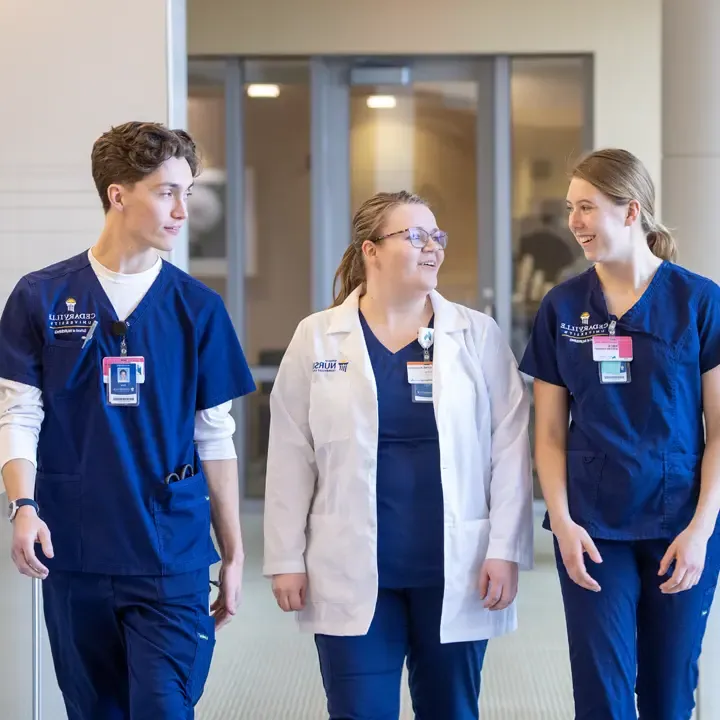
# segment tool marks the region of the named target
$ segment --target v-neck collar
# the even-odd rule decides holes
[[[392,351],[380,341],[370,327],[364,315],[360,309],[358,309],[358,313],[361,325],[366,336],[369,335],[377,346],[382,349],[383,353],[391,357],[397,357],[411,349],[417,343],[419,348],[417,337],[406,345],[394,352]],[[434,326],[434,313],[430,319],[428,327],[433,328]]]
[[[600,312],[611,320],[615,320],[619,324],[627,324],[646,307],[651,300],[656,289],[662,281],[668,269],[668,261],[663,260],[656,270],[648,285],[641,295],[631,307],[619,318],[610,312],[608,307],[601,283],[595,267],[591,268],[588,272],[592,274],[591,301],[596,310]]]
[[[93,295],[106,313],[114,322],[118,322],[119,318],[94,269],[86,252],[83,256],[85,262],[79,265],[87,276],[87,281]],[[167,264],[163,259],[159,273],[137,306],[125,321],[128,327],[138,322],[157,294],[165,284],[168,276]]]

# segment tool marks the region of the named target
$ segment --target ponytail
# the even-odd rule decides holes
[[[344,254],[334,277],[333,286],[334,301],[332,307],[336,307],[344,302],[353,291],[366,282],[366,271],[362,248],[365,241],[377,238],[381,233],[381,229],[388,212],[398,205],[405,204],[427,205],[420,197],[407,191],[400,191],[395,193],[379,192],[361,205],[353,219],[352,226],[351,241]]]
[[[365,272],[364,265],[360,250],[353,243],[348,246],[342,258],[334,278],[333,285],[334,300],[332,307],[336,307],[342,304],[355,289],[365,281]]]
[[[648,246],[654,255],[664,260],[674,262],[677,256],[677,245],[675,240],[671,233],[666,227],[659,223],[655,222],[652,229],[647,235]]]

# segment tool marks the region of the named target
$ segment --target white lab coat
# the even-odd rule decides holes
[[[340,306],[311,315],[300,323],[282,360],[270,399],[271,419],[266,482],[264,575],[308,572],[307,607],[297,615],[302,630],[331,635],[364,635],[373,619],[378,591],[376,488],[378,408],[374,377],[358,313],[359,289]],[[493,318],[446,300],[433,291],[434,328],[433,400],[439,435],[444,511],[444,552],[445,584],[440,633],[442,643],[485,639],[512,631],[518,626],[515,604],[494,613],[484,608],[478,592],[479,570],[486,557],[516,561],[523,570],[533,567],[532,483],[528,434],[529,396],[509,348]]]

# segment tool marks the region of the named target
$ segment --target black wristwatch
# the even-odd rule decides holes
[[[33,499],[25,498],[21,498],[14,501],[9,502],[8,513],[8,518],[11,523],[14,519],[19,509],[24,506],[32,506],[39,515],[39,509],[37,503]]]

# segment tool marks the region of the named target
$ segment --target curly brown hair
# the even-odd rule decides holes
[[[186,131],[177,129],[173,130],[159,123],[141,122],[129,122],[118,126],[103,134],[94,144],[91,156],[93,178],[105,212],[109,212],[110,204],[107,190],[113,184],[133,185],[151,174],[170,158],[184,158],[189,165],[194,178],[199,173],[199,159],[194,141]]]

